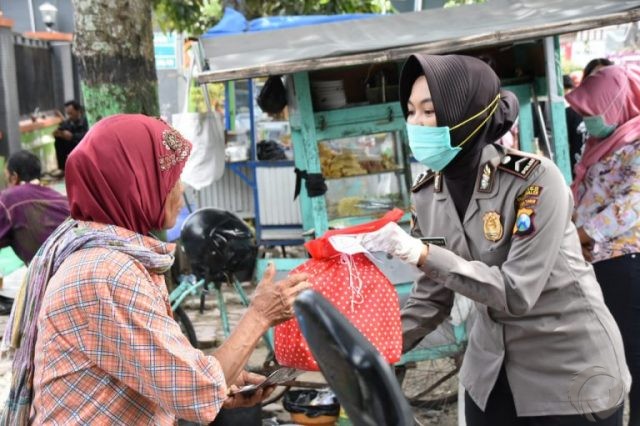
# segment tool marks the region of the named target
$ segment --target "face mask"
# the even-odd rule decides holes
[[[439,172],[443,170],[458,154],[462,150],[462,146],[475,135],[489,119],[493,114],[497,108],[500,95],[498,94],[494,100],[483,110],[466,120],[450,128],[448,126],[434,127],[406,124],[409,143],[410,148],[414,157],[421,163],[430,169]],[[456,147],[451,147],[450,131],[460,127],[466,124],[489,109],[491,109],[491,111],[475,130]]]
[[[450,139],[450,131],[449,127],[431,127],[414,125],[406,123],[409,145],[413,155],[418,161],[434,171],[442,171],[455,157],[461,151],[461,147],[452,147]]]
[[[594,116],[587,116],[583,117],[583,119],[587,132],[592,136],[599,139],[607,138],[609,136],[615,131],[617,125],[607,125],[604,119],[603,115],[598,115]]]

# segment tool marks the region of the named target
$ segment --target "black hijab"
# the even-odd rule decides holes
[[[464,215],[473,191],[482,150],[485,146],[498,140],[511,129],[518,115],[519,109],[517,98],[510,92],[500,90],[500,80],[488,64],[474,57],[458,55],[438,55],[414,54],[406,61],[401,72],[399,85],[401,106],[406,120],[408,113],[407,105],[413,85],[417,78],[424,75],[428,84],[437,120],[437,126],[453,127],[478,113],[488,107],[500,92],[499,105],[490,119],[462,146],[462,150],[442,172],[460,218]],[[451,132],[451,145],[456,147],[469,136],[491,112],[491,107],[474,119]]]

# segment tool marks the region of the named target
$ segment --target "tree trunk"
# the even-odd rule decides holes
[[[140,113],[159,116],[157,77],[155,67],[151,12],[152,8],[151,0],[73,0],[75,11],[75,34],[73,50],[79,62],[81,85],[88,121],[92,123],[106,116],[118,113]]]

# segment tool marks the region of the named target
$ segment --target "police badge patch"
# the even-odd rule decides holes
[[[533,219],[537,202],[543,188],[537,185],[530,185],[516,200],[516,219],[513,230],[513,236],[524,236],[531,235],[535,230]]]
[[[483,215],[483,229],[485,238],[490,241],[495,242],[499,241],[503,235],[503,228],[501,222],[500,214],[494,211],[490,211]]]
[[[517,211],[516,220],[513,231],[513,234],[519,236],[525,236],[531,234],[534,230],[533,220],[534,210],[526,208],[522,208]]]

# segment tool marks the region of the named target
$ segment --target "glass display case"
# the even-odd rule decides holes
[[[408,209],[408,196],[404,179],[404,171],[397,132],[385,132],[374,134],[357,136],[346,138],[327,140],[318,143],[321,171],[326,180],[327,188],[326,198],[328,219],[332,221],[341,218],[359,216],[378,216],[395,207]]]
[[[408,212],[402,220],[409,220],[409,190],[411,183],[411,169],[408,159],[408,149],[405,145],[406,137],[406,126],[402,110],[398,102],[371,103],[366,101],[365,95],[367,67],[362,75],[352,68],[328,70],[326,76],[315,75],[310,80],[310,72],[301,72],[293,74],[288,88],[290,96],[288,101],[295,166],[301,173],[322,174],[328,190],[322,195],[309,196],[303,184],[300,196],[300,203],[303,228],[317,236],[323,235],[327,230],[363,223],[377,218],[396,206]],[[347,101],[346,105],[334,108],[326,108],[314,104],[313,82],[317,80],[335,81],[342,78]]]

